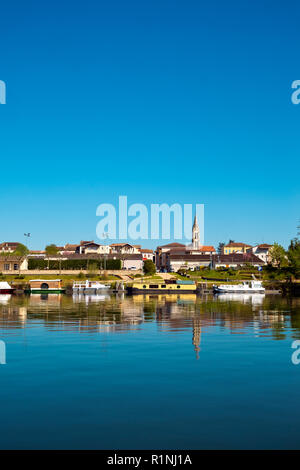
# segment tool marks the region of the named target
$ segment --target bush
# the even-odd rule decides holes
[[[145,274],[152,274],[156,273],[156,269],[155,265],[150,259],[144,261],[143,269]]]

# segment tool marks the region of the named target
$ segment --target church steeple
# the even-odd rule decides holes
[[[197,220],[197,216],[195,215],[194,221],[192,229],[192,245],[193,249],[198,250],[200,247],[200,232]]]

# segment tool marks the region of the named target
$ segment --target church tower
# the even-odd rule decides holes
[[[197,216],[195,215],[194,221],[192,229],[192,248],[195,250],[199,250],[200,248],[200,232],[197,220]]]

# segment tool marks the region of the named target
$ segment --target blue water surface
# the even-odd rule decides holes
[[[0,365],[0,449],[223,449],[300,448],[300,409],[299,404],[300,366],[292,363],[292,342],[300,337],[300,299],[285,299],[280,296],[226,298],[150,297],[126,297],[74,298],[60,295],[46,296],[34,295],[22,298],[3,296],[0,300],[0,338],[6,345],[6,364]]]

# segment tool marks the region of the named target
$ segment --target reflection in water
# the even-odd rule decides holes
[[[87,304],[91,303],[92,302],[98,302],[110,299],[110,295],[108,294],[86,295],[87,294],[73,294],[73,302],[76,303],[84,302]]]
[[[0,294],[0,304],[3,304],[4,305],[8,303],[11,298],[11,294]]]
[[[223,293],[221,294],[216,294],[215,296],[218,300],[226,302],[231,301],[238,301],[244,303],[252,303],[252,305],[262,305],[263,302],[265,297],[265,294],[261,293],[246,294],[240,293]]]
[[[107,294],[99,295],[77,295],[72,297],[61,294],[37,294],[22,297],[7,295],[0,296],[0,330],[13,330],[30,326],[30,323],[38,321],[40,325],[49,330],[99,334],[140,330],[142,324],[155,322],[159,332],[173,334],[186,331],[191,333],[191,340],[197,360],[199,358],[201,337],[211,327],[226,329],[232,333],[242,334],[246,333],[255,336],[267,336],[277,339],[284,339],[288,329],[292,330],[293,337],[300,338],[300,326],[299,299],[285,299],[279,296],[266,296],[259,294],[222,294],[214,297],[210,296],[200,297],[193,295],[139,295],[130,297],[123,294],[111,296]]]

